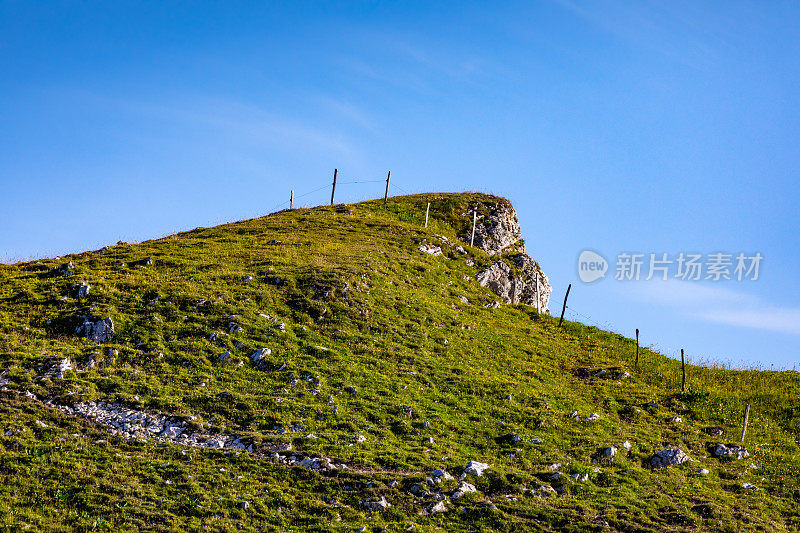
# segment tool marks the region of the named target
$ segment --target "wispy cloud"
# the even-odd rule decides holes
[[[800,308],[774,305],[757,296],[728,288],[675,280],[667,281],[655,281],[626,284],[631,297],[652,304],[670,306],[689,317],[706,322],[796,335],[800,335]]]
[[[705,321],[722,324],[800,335],[800,308],[764,307],[755,309],[718,309],[707,312],[697,313],[697,317]]]
[[[190,95],[176,96],[164,95],[148,98],[127,97],[122,95],[104,95],[82,90],[61,90],[61,95],[71,92],[74,99],[96,106],[112,107],[119,112],[147,119],[149,124],[157,124],[161,121],[185,127],[187,132],[205,131],[221,139],[234,139],[240,147],[254,146],[286,152],[303,153],[323,153],[338,161],[347,161],[354,165],[363,163],[366,158],[362,150],[349,137],[346,129],[338,127],[334,121],[310,120],[292,116],[248,102],[223,97],[203,95]],[[360,121],[366,125],[367,119],[354,107],[332,101],[326,104],[329,112],[333,114],[333,106],[338,106],[336,113],[349,115],[352,120]]]
[[[684,4],[679,6],[668,3],[657,3],[648,2],[623,4],[607,1],[584,3],[578,3],[571,0],[554,0],[558,5],[611,35],[630,44],[649,50],[670,60],[698,70],[706,70],[709,65],[725,58],[731,51],[735,42],[735,36],[720,34],[717,28],[702,27],[697,21],[705,19],[697,14],[701,7]]]

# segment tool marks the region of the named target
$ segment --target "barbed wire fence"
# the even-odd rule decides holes
[[[298,200],[302,200],[322,191],[334,187],[350,185],[362,185],[382,183],[386,183],[388,179],[365,179],[355,178],[348,181],[342,181],[330,182],[312,190],[295,195],[294,190],[290,190],[289,199],[275,204],[267,213],[273,213],[285,209],[294,207],[299,204]],[[406,189],[390,181],[388,191],[397,192],[404,194],[414,194]],[[303,204],[301,208],[327,205],[327,202],[320,202],[313,205]],[[380,193],[373,198],[380,198]]]

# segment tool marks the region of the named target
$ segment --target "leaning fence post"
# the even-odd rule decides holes
[[[386,205],[388,201],[389,184],[390,182],[391,171],[389,171],[387,177],[386,181],[386,185],[384,201],[384,205]]]
[[[685,362],[684,351],[682,348],[681,351],[682,373],[682,393],[685,393],[686,373],[685,366]]]
[[[639,330],[637,327],[635,331],[636,337],[636,350],[635,367],[638,368],[639,360]]]
[[[477,208],[473,210],[473,224],[471,236],[470,246],[474,246],[474,239],[476,226],[477,214]]]
[[[750,410],[750,405],[749,402],[746,406],[744,417],[742,432],[740,441],[744,443],[745,436],[747,429],[749,420]]]
[[[428,226],[429,212],[430,205],[430,202],[428,202],[427,205],[426,209],[425,222],[425,228],[429,227]]]
[[[568,287],[564,300],[562,307],[562,310],[558,326],[561,327],[567,303],[567,301],[571,287],[571,284],[569,284]]]
[[[331,199],[331,206],[334,205],[334,198],[337,179],[338,169],[335,169],[334,172],[332,188]]]
[[[291,189],[290,196],[290,210],[293,209],[293,195],[294,191],[292,190]]]

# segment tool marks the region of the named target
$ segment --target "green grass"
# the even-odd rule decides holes
[[[798,373],[688,366],[688,393],[680,393],[680,363],[644,348],[638,369],[633,368],[633,340],[571,321],[559,329],[556,320],[524,306],[483,307],[496,298],[473,281],[477,270],[497,259],[467,246],[467,257],[444,245],[442,258],[418,252],[420,241],[456,243],[472,223],[468,210],[507,200],[470,193],[417,195],[344,206],[283,211],[263,218],[192,231],[134,245],[120,244],[100,252],[0,266],[0,366],[14,382],[0,396],[3,435],[0,439],[0,521],[12,530],[348,530],[363,526],[402,530],[411,522],[423,531],[546,530],[778,531],[799,529]],[[249,437],[261,453],[277,442],[349,463],[353,470],[324,474],[277,464],[262,456],[120,440],[90,421],[71,418],[22,395],[24,389],[65,404],[90,399],[105,399],[144,409],[198,418],[195,424]],[[470,459],[491,464],[491,470],[473,481],[480,492],[448,504],[449,512],[430,516],[422,513],[433,501],[421,502],[407,492],[431,470],[442,467],[457,475]],[[112,317],[117,328],[113,343],[100,346],[72,334],[74,316]],[[746,442],[751,458],[724,463],[710,457],[709,445],[737,442],[745,404],[753,406]],[[550,463],[561,463],[564,474],[589,472],[588,483],[566,482],[564,494],[543,499],[527,491],[549,482]],[[646,465],[653,452],[676,444],[697,462],[652,472]],[[80,366],[94,356],[96,367],[36,381],[49,362],[67,356]],[[272,350],[265,368],[219,364],[218,354],[227,350],[241,361],[262,345]],[[599,448],[626,440],[633,444],[632,453],[610,464],[592,462]],[[358,501],[384,495],[393,506],[381,514],[361,511]],[[81,279],[93,287],[89,299],[59,301]],[[630,371],[632,377],[621,382],[591,377],[598,368]],[[47,270],[71,259],[77,272],[70,278],[46,277]],[[235,315],[245,332],[227,335],[228,315]],[[301,424],[305,431],[280,435],[272,427]],[[571,419],[573,409],[583,417],[597,411],[601,420],[591,423]],[[722,438],[702,432],[708,425],[726,428]],[[432,208],[429,229],[422,228],[427,201]],[[643,407],[652,399],[662,406],[656,414]],[[286,331],[258,314],[267,314],[286,324]],[[502,436],[519,434],[523,441],[510,445]],[[740,489],[743,481],[759,486],[757,493]],[[152,255],[154,266],[131,266]],[[707,477],[695,474],[700,465],[712,471]],[[684,418],[680,425],[666,422],[672,415]],[[306,372],[320,381],[305,382]]]

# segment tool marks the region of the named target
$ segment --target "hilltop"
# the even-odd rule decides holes
[[[561,328],[547,310],[551,287],[507,200],[478,193],[431,193],[344,205],[282,211],[260,218],[57,258],[0,266],[0,432],[0,519],[10,530],[215,530],[323,531],[372,530],[469,531],[486,530],[781,531],[799,529],[798,374],[689,366],[687,393],[680,392],[680,363],[644,348],[636,369],[632,339],[566,320]],[[745,404],[753,406],[745,442],[738,442]],[[474,246],[469,246],[474,209],[480,215]],[[427,202],[431,204],[428,228],[424,227]]]

